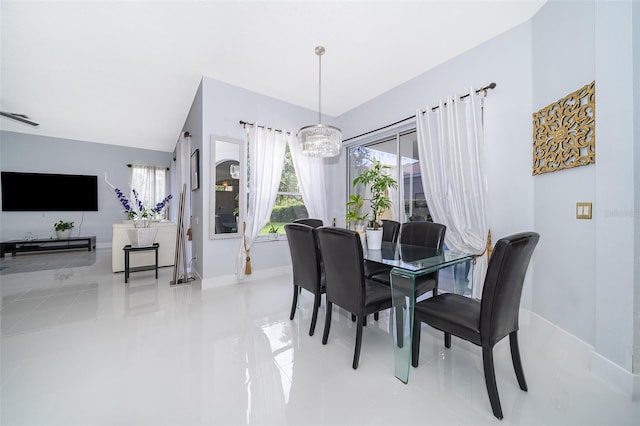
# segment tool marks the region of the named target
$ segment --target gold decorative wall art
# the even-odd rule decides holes
[[[595,163],[595,80],[576,91],[538,111],[533,114],[533,175],[551,172]]]

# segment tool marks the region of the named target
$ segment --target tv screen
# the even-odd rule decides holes
[[[56,174],[11,172],[2,171],[1,176],[2,204],[2,211],[98,211],[98,199],[97,176]]]

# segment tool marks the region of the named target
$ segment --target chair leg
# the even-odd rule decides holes
[[[451,346],[451,333],[445,332],[444,331],[444,336],[445,346],[446,348],[450,348]]]
[[[421,321],[414,318],[413,328],[412,333],[412,367],[418,367],[419,363],[420,342],[421,336]]]
[[[331,321],[332,307],[332,302],[331,302],[327,300],[326,305],[325,323],[322,342],[323,345],[327,343],[328,338],[329,334]]]
[[[355,346],[353,362],[352,368],[357,370],[358,366],[361,347],[363,328],[363,321],[357,321],[357,329]],[[366,315],[362,315],[366,319]]]
[[[316,294],[314,300],[314,305],[311,322],[309,333],[310,336],[313,336],[316,324],[319,306],[320,306],[321,296],[321,294]]]
[[[517,336],[517,331],[513,331],[515,332],[510,333],[510,344],[512,360],[517,379],[520,387],[524,391],[528,391],[528,389],[521,361],[519,350],[519,346]]]
[[[298,286],[294,285],[293,288],[293,297],[291,311],[290,316],[290,320],[293,320],[295,315],[296,310],[297,306],[298,296],[299,289],[298,291]]]
[[[483,361],[485,380],[489,398],[493,413],[496,418],[501,419],[503,418],[503,414],[501,408],[495,376],[492,348],[482,346],[483,356]]]

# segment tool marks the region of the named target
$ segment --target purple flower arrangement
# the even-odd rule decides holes
[[[114,188],[117,197],[120,202],[121,203],[128,218],[134,222],[135,227],[148,227],[152,218],[157,214],[161,213],[172,198],[171,194],[167,195],[163,200],[158,203],[152,208],[147,208],[140,199],[139,194],[135,189],[132,190],[134,201],[132,204],[122,191],[117,188]]]

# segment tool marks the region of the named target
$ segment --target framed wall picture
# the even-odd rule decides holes
[[[191,162],[190,166],[191,170],[191,187],[192,191],[199,189],[200,185],[199,161],[199,149],[195,149],[191,156]]]

